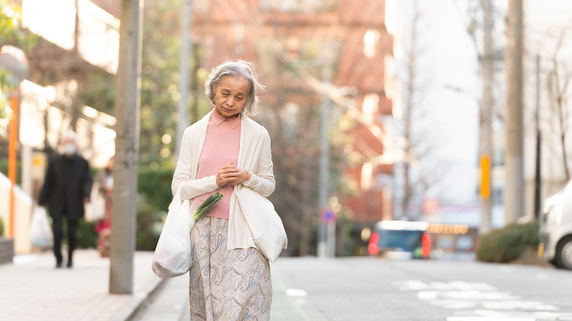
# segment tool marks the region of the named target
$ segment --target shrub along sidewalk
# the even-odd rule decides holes
[[[498,230],[494,230],[480,237],[476,249],[476,257],[478,261],[486,262],[507,263],[519,260],[525,252],[536,251],[539,243],[539,225],[537,221],[533,221],[525,224],[512,224]]]

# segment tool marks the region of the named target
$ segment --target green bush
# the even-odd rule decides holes
[[[511,224],[502,229],[493,231],[480,237],[476,249],[476,256],[479,261],[486,262],[507,263],[519,259],[527,247],[535,249],[538,247],[539,239],[538,232],[539,226],[537,220],[526,224]]]
[[[162,168],[154,171],[145,166],[141,166],[138,172],[138,190],[136,228],[136,249],[144,251],[154,251],[161,231],[164,216],[172,199],[171,188],[171,181],[175,170]],[[78,229],[78,237],[77,248],[97,248],[97,240],[98,236],[95,230],[96,223],[91,223],[81,219]]]
[[[147,202],[158,210],[166,210],[171,202],[173,197],[171,190],[171,184],[174,173],[174,169],[160,168],[155,171],[146,166],[140,166],[138,173],[138,193],[145,195]]]
[[[77,248],[97,248],[97,242],[98,236],[95,230],[96,223],[88,222],[84,220],[80,220],[78,227],[77,234],[78,239],[77,240]]]
[[[136,243],[136,249],[143,251],[154,251],[159,237],[162,226],[163,218],[166,214],[166,212],[158,209],[149,203],[145,195],[140,193],[137,203],[137,220]]]
[[[163,223],[163,219],[172,200],[171,184],[174,172],[173,169],[161,167],[157,170],[153,170],[146,166],[140,166],[138,173],[138,190],[139,196],[137,202],[137,227],[136,246],[137,250],[154,251],[158,240]]]
[[[3,220],[0,216],[0,237],[4,236],[4,225]]]

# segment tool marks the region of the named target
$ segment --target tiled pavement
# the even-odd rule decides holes
[[[168,280],[161,288],[161,280],[152,273],[151,266],[152,252],[136,252],[134,263],[134,295],[108,294],[109,280],[109,258],[100,258],[96,250],[78,250],[74,255],[74,267],[70,269],[65,268],[55,269],[55,257],[49,252],[33,255],[16,257],[14,263],[0,265],[0,321],[123,321],[131,318],[138,321],[157,320],[188,321],[188,304],[186,296],[188,292],[188,275]],[[273,287],[273,301],[271,313],[271,321],[298,321],[309,320],[295,300],[289,295],[274,265],[272,269]],[[158,293],[150,300],[143,304],[155,289]],[[134,313],[141,307],[141,313]]]
[[[154,289],[159,285],[161,280],[154,275],[151,269],[152,252],[136,252],[134,262],[134,295],[127,295],[109,294],[109,258],[100,258],[96,250],[78,250],[74,255],[74,267],[70,269],[66,268],[56,269],[54,255],[50,252],[45,252],[41,254],[16,257],[13,264],[6,264],[0,265],[0,320],[5,321],[90,321],[125,320]]]

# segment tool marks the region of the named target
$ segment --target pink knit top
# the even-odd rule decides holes
[[[238,162],[238,157],[240,145],[241,116],[227,120],[213,110],[208,125],[204,145],[200,155],[197,176],[196,178],[199,179],[217,174],[220,168],[230,162],[236,166]],[[227,183],[226,185],[211,193],[203,194],[191,199],[190,213],[194,213],[199,206],[212,194],[219,192],[223,194],[223,198],[207,213],[207,216],[228,219],[229,213],[230,199],[235,187]]]

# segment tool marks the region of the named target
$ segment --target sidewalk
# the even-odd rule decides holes
[[[109,280],[109,258],[100,258],[98,252],[94,250],[77,250],[74,254],[74,267],[70,269],[64,267],[60,269],[55,269],[55,258],[51,252],[34,255],[16,257],[13,264],[0,265],[0,321],[25,321],[29,320],[56,321],[122,321],[127,319],[139,306],[144,299],[160,284],[161,280],[152,273],[151,266],[152,252],[136,252],[134,262],[134,291],[133,295],[108,294]]]

